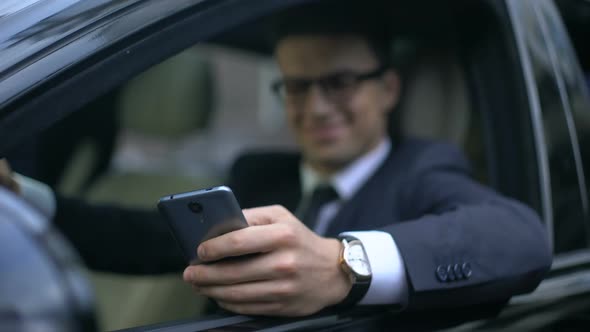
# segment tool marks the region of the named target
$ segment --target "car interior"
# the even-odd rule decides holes
[[[233,160],[246,150],[292,150],[297,147],[289,134],[280,102],[268,87],[279,72],[263,39],[241,38],[240,30],[254,32],[264,28],[264,19],[218,36],[208,43],[193,46],[150,68],[122,85],[99,97],[46,131],[30,143],[30,149],[21,149],[8,157],[15,169],[43,180],[64,194],[83,198],[91,202],[115,204],[128,207],[154,209],[159,196],[222,184]],[[449,141],[461,148],[473,164],[473,176],[480,182],[498,187],[496,176],[492,175],[490,136],[485,114],[474,100],[477,96],[468,65],[479,34],[489,17],[488,9],[474,5],[438,6],[428,16],[421,11],[422,0],[392,13],[392,19],[398,20],[399,34],[392,44],[394,62],[402,77],[402,98],[391,116],[392,135],[413,136]],[[134,276],[88,271],[96,293],[100,329],[110,330],[194,317],[205,310],[207,300],[194,295],[178,274],[165,276]],[[36,164],[28,164],[32,153]]]
[[[77,141],[56,187],[64,194],[80,196],[92,202],[109,203],[132,207],[153,208],[158,198],[165,195],[221,184],[232,161],[241,151],[257,149],[293,149],[294,145],[285,124],[280,104],[269,88],[271,80],[277,77],[277,70],[269,57],[218,46],[201,45],[189,49],[149,69],[113,92],[101,97],[112,100],[110,109],[94,108],[95,114],[114,113],[112,128],[116,130],[111,154],[101,153],[104,142],[90,139]],[[414,60],[403,68],[405,77],[403,99],[395,111],[403,135],[440,139],[454,143],[469,153],[477,168],[477,177],[484,182],[487,178],[485,156],[479,115],[471,107],[464,70],[456,52],[451,47],[438,47],[419,50]],[[97,294],[99,322],[104,329],[108,330],[191,317],[204,310],[205,299],[196,297],[182,281],[180,275],[164,276],[131,276],[92,271],[90,275]],[[107,158],[109,164],[96,176],[91,171]],[[120,311],[121,305],[129,310]]]

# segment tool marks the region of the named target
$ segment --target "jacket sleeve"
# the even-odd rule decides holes
[[[157,211],[119,208],[109,205],[91,205],[81,200],[66,198],[56,194],[57,207],[54,223],[77,250],[88,267],[92,269],[118,273],[133,274],[156,274],[180,271],[187,265],[184,261],[183,257],[165,223]]]
[[[393,236],[403,258],[410,287],[408,309],[426,309],[432,307],[449,307],[505,301],[514,295],[534,290],[550,267],[552,256],[545,228],[536,213],[526,206],[514,200],[502,196],[472,180],[469,176],[469,166],[462,154],[454,147],[444,144],[437,144],[422,152],[406,181],[400,183],[403,187],[400,199],[407,203],[402,214],[406,221],[383,228]]]

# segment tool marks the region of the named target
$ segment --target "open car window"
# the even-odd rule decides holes
[[[165,195],[224,183],[231,164],[240,153],[250,150],[291,151],[296,147],[286,125],[281,102],[271,93],[270,84],[279,74],[266,41],[255,33],[267,24],[264,18],[238,26],[197,45],[191,44],[168,56],[155,54],[148,66],[149,53],[131,52],[129,61],[145,61],[140,73],[133,75],[83,103],[72,112],[8,154],[15,169],[52,185],[61,193],[94,202],[153,209],[158,198]],[[488,63],[476,57],[481,38],[489,38],[485,23],[490,21],[500,28],[492,8],[479,4],[467,5],[468,11],[459,10],[460,6],[437,5],[431,14],[424,17],[419,4],[408,4],[397,11],[392,8],[392,16],[399,21],[399,34],[392,46],[395,66],[402,76],[403,90],[402,98],[391,119],[392,136],[414,136],[448,141],[466,152],[473,166],[474,176],[483,183],[494,186],[510,195],[518,196],[520,192],[502,187],[494,149],[498,144],[490,140],[491,124],[484,121],[493,115],[477,97],[486,87],[475,84],[473,78],[481,70],[488,70]],[[93,273],[99,308],[99,322],[104,329],[114,329],[193,317],[195,312],[203,312],[207,301],[197,298],[178,280],[154,280]],[[521,171],[512,164],[507,164],[513,175]],[[124,303],[128,310],[118,310],[117,303]],[[490,80],[494,87],[502,86],[502,82]],[[482,18],[481,23],[473,19],[474,13]],[[146,295],[152,299],[148,305],[143,300]],[[504,43],[503,37],[489,43]],[[242,31],[250,31],[250,35],[242,36]],[[37,165],[30,165],[33,155]],[[533,199],[523,195],[520,199]]]

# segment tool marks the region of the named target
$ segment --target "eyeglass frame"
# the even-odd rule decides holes
[[[288,93],[285,88],[286,82],[290,81],[299,83],[306,86],[302,93],[307,93],[313,85],[317,84],[324,94],[324,95],[328,96],[327,91],[331,88],[327,87],[330,83],[325,83],[332,79],[348,75],[352,80],[355,85],[354,87],[355,91],[359,83],[369,80],[380,78],[386,71],[390,69],[390,66],[386,65],[381,65],[370,72],[358,73],[348,70],[336,72],[313,79],[297,78],[280,78],[274,81],[271,85],[271,89],[283,102],[287,97]],[[284,95],[281,92],[281,88],[285,89]]]

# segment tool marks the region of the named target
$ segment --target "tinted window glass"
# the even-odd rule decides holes
[[[568,58],[560,58],[564,54],[556,52],[555,48],[565,48],[568,42],[566,35],[556,33],[555,26],[551,27],[550,21],[555,20],[544,12],[548,9],[542,7],[549,2],[542,2],[530,1],[529,4],[536,9],[528,15],[522,15],[528,34],[527,44],[537,85],[539,99],[541,108],[546,147],[549,160],[554,228],[554,242],[555,252],[562,252],[585,248],[587,244],[587,235],[585,221],[585,197],[580,185],[579,152],[577,144],[572,144],[572,139],[576,139],[572,119],[572,115],[564,89],[558,80],[557,71],[563,70],[553,66],[554,62],[567,62]]]
[[[578,170],[580,178],[584,182],[581,188],[585,197],[585,206],[586,216],[588,213],[588,203],[587,199],[588,179],[588,147],[587,142],[590,131],[590,101],[588,87],[590,77],[587,72],[588,68],[584,69],[580,65],[576,57],[576,53],[572,46],[566,30],[558,16],[558,12],[548,5],[543,7],[543,18],[546,24],[554,51],[554,62],[563,80],[563,85],[566,110],[566,114],[571,117],[571,123],[570,127],[572,134],[572,139],[575,145],[579,145],[575,152],[579,152],[583,167]],[[590,17],[590,3],[582,1],[577,1],[583,5]],[[580,50],[579,55],[584,56],[590,55],[582,50]],[[584,44],[585,45],[573,44],[574,46],[580,48],[588,45]],[[573,39],[573,43],[581,41]]]
[[[557,2],[573,45],[573,50],[568,43],[563,43],[556,49],[559,53],[559,58],[567,61],[559,61],[572,111],[572,116],[575,127],[575,132],[578,141],[586,192],[590,186],[590,46],[586,39],[590,31],[590,2],[575,0],[566,0]],[[565,33],[564,28],[553,18],[550,22],[550,28],[554,30],[556,34]],[[588,213],[586,213],[586,225],[590,224]],[[545,15],[555,15],[555,12],[549,12]]]

